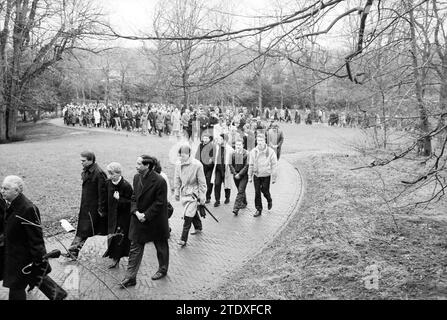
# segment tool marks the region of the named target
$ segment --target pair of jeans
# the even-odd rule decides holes
[[[145,243],[140,243],[132,241],[130,248],[128,264],[127,273],[126,277],[130,279],[136,279],[137,274],[140,267],[144,252]],[[159,266],[158,271],[164,274],[166,274],[168,270],[169,262],[169,247],[167,239],[153,241],[156,249]]]
[[[272,200],[269,188],[270,188],[270,184],[271,176],[264,177],[260,177],[254,176],[253,183],[254,181],[255,193],[255,206],[258,211],[262,211],[263,207],[262,208],[262,203],[261,192],[270,204],[272,202]]]
[[[233,178],[238,191],[235,201],[233,209],[233,211],[236,210],[240,209],[246,206],[247,205],[246,194],[246,188],[248,181],[248,176],[246,175],[238,179]]]
[[[193,225],[195,230],[202,230],[202,223],[199,214],[195,213],[197,214],[193,217],[189,217],[185,216],[184,219],[183,229],[181,239],[182,241],[187,242],[189,233],[191,226],[192,223]]]

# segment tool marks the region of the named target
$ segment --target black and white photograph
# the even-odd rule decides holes
[[[0,300],[57,301],[171,301],[169,314],[182,317],[273,316],[280,314],[281,302],[319,300],[369,301],[447,300],[447,1],[431,0],[0,0]]]

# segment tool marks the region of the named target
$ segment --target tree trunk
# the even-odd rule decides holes
[[[420,77],[419,71],[419,67],[417,57],[417,48],[415,28],[415,22],[414,13],[412,7],[412,0],[405,1],[410,18],[409,24],[410,26],[411,46],[412,56],[413,74],[415,82],[415,92],[419,111],[420,121],[420,129],[422,133],[425,137],[420,138],[420,144],[419,153],[424,156],[430,156],[432,152],[431,139],[428,135],[429,129],[429,123],[426,108],[423,101],[423,90]]]
[[[187,72],[184,72],[182,76],[183,94],[183,103],[186,109],[187,108],[189,107],[189,97],[188,80],[188,76]]]
[[[4,107],[3,103],[0,107],[0,141],[5,141],[6,139],[6,116],[4,108]]]
[[[5,137],[9,140],[14,137],[16,136],[16,132],[17,116],[17,110],[12,108],[7,111],[7,137]]]
[[[282,109],[284,105],[284,101],[283,90],[281,87],[280,92],[280,103],[281,109]]]
[[[441,112],[447,112],[447,54],[443,56],[442,67],[442,72],[440,89],[439,100],[441,108]]]

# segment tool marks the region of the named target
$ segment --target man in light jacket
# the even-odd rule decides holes
[[[257,210],[253,217],[259,217],[262,213],[263,208],[262,204],[261,191],[268,203],[268,210],[272,209],[272,200],[270,192],[270,182],[275,183],[277,176],[277,157],[273,149],[266,145],[265,136],[264,134],[257,134],[257,146],[250,152],[249,159],[249,168],[248,170],[249,182],[254,182],[255,192],[255,206]]]

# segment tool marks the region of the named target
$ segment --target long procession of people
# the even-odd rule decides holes
[[[129,105],[116,103],[112,104],[97,103],[84,104],[70,104],[64,107],[62,111],[65,125],[108,128],[119,130],[140,132],[144,135],[151,134],[162,136],[177,134],[187,130],[191,131],[193,121],[200,117],[202,127],[208,121],[208,125],[212,126],[222,118],[233,120],[239,118],[249,122],[253,119],[274,120],[279,122],[310,125],[315,124],[322,124],[328,126],[359,128],[382,127],[386,124],[390,128],[399,130],[410,127],[409,120],[398,114],[385,120],[378,114],[374,114],[358,109],[354,111],[338,109],[331,107],[312,108],[295,106],[291,107],[273,108],[267,106],[262,109],[258,107],[249,109],[245,107],[201,105],[192,105],[188,108],[178,106],[171,104],[137,104]]]
[[[237,189],[231,211],[237,217],[247,206],[246,188],[249,183],[253,183],[255,194],[254,202],[256,210],[252,217],[260,217],[263,211],[262,196],[266,199],[268,211],[273,208],[273,201],[269,186],[276,182],[277,168],[284,136],[275,118],[263,119],[259,116],[255,117],[244,110],[238,113],[228,109],[224,111],[217,107],[212,110],[199,108],[190,112],[188,108],[182,113],[174,108],[179,123],[173,123],[171,134],[179,138],[176,145],[178,158],[175,168],[173,189],[174,197],[170,197],[169,181],[157,157],[145,154],[136,157],[136,172],[132,182],[125,181],[121,164],[114,161],[110,162],[104,171],[98,164],[95,153],[91,151],[80,151],[82,187],[76,234],[65,255],[68,259],[76,261],[87,239],[96,235],[108,235],[107,249],[103,256],[112,259],[109,269],[117,268],[121,258],[128,257],[127,276],[118,284],[123,288],[135,286],[146,243],[153,241],[159,265],[151,280],[157,280],[167,276],[169,265],[169,249],[168,240],[171,235],[169,220],[173,207],[170,201],[180,201],[182,208],[183,224],[182,233],[177,242],[182,248],[187,244],[189,234],[195,235],[202,232],[201,215],[214,194],[214,207],[221,206],[221,195],[224,188],[224,204],[230,204],[232,185]],[[11,214],[26,204],[25,218],[34,223],[40,220],[37,207],[23,195],[25,181],[17,176],[8,176],[3,181],[0,191],[0,279],[10,290],[10,299],[26,300],[25,288],[32,287],[51,271],[39,272],[45,263],[46,251],[41,227],[37,225],[23,226],[16,216]],[[133,123],[128,116],[118,117],[108,126],[117,130],[148,131],[141,134],[151,133],[152,124],[145,127],[146,116]],[[69,105],[64,112],[65,123],[71,125],[77,108]],[[165,128],[155,118],[153,134],[162,135]],[[30,276],[20,271],[29,264],[36,270]],[[17,245],[23,248],[20,261],[15,258]],[[154,110],[154,114],[164,113],[162,109]],[[87,117],[81,115],[79,121],[84,122]],[[8,226],[17,223],[13,230]],[[95,126],[103,126],[100,120]],[[195,229],[190,233],[191,225]],[[3,224],[9,219],[8,225]]]

